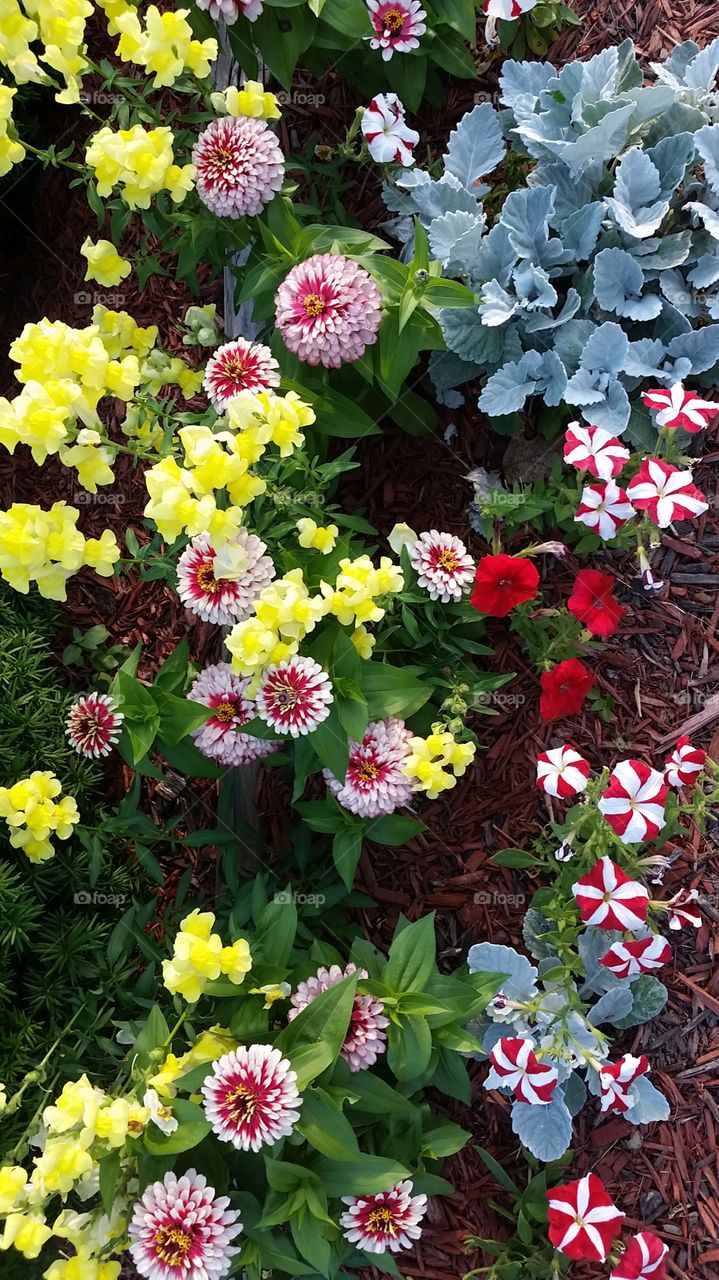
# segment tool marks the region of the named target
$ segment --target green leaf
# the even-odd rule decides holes
[[[388,1190],[398,1182],[411,1176],[409,1169],[394,1160],[375,1155],[362,1153],[361,1159],[356,1165],[324,1159],[319,1160],[314,1167],[330,1197],[339,1197],[343,1195],[366,1195]]]
[[[469,1132],[453,1122],[446,1120],[439,1120],[436,1124],[424,1130],[422,1141],[422,1154],[434,1158],[445,1158],[462,1149],[471,1136]]]
[[[143,1142],[146,1149],[156,1155],[174,1154],[195,1148],[211,1131],[211,1125],[206,1119],[202,1108],[189,1100],[174,1098],[171,1105],[173,1113],[180,1123],[178,1127],[172,1134],[165,1134],[151,1125],[144,1131]]]
[[[390,814],[371,820],[366,824],[365,831],[366,838],[376,843],[393,846],[403,845],[426,829],[425,824],[417,819],[397,814]]]
[[[191,700],[179,697],[161,688],[154,688],[153,693],[160,715],[160,732],[162,739],[172,747],[176,745],[193,730],[205,723],[210,714],[208,707]]]
[[[407,719],[422,707],[430,697],[432,692],[431,686],[418,676],[423,673],[421,668],[406,667],[401,669],[376,662],[365,662],[363,666],[361,686],[367,700],[368,714],[371,720],[397,716]]]
[[[293,1216],[290,1223],[293,1240],[296,1247],[304,1259],[312,1265],[321,1276],[326,1277],[330,1276],[330,1244],[323,1234],[316,1220],[305,1210],[298,1216]]]
[[[314,1087],[305,1092],[296,1128],[313,1148],[332,1160],[349,1161],[361,1158],[357,1140],[351,1125],[339,1106],[322,1089]]]
[[[297,1077],[297,1088],[301,1092],[315,1079],[321,1075],[335,1060],[336,1056],[331,1046],[325,1043],[320,1043],[301,1046],[292,1049],[288,1055]]]
[[[435,917],[433,912],[412,924],[408,924],[395,936],[390,949],[388,961],[382,973],[382,981],[395,993],[407,991],[424,991],[427,982],[435,967],[436,953],[436,945],[434,921]]]
[[[275,897],[263,910],[256,924],[252,946],[253,965],[263,962],[282,968],[286,966],[289,960],[294,942],[297,928],[297,912],[290,887],[286,892]]]
[[[354,972],[336,985],[318,996],[299,1013],[297,1017],[284,1028],[274,1040],[275,1047],[291,1058],[294,1049],[309,1044],[315,1045],[324,1043],[331,1049],[331,1061],[336,1060],[345,1039],[350,1020],[358,978]]]
[[[155,679],[155,688],[160,688],[166,692],[178,694],[183,688],[188,674],[189,652],[189,643],[186,635],[158,669]]]
[[[364,825],[360,822],[355,824],[343,826],[335,835],[332,846],[332,853],[334,864],[345,886],[348,890],[352,889],[355,874],[362,850],[364,831]]]
[[[166,1044],[169,1037],[169,1027],[163,1014],[157,1006],[153,1005],[136,1039],[134,1049],[138,1066],[144,1067],[149,1065],[151,1051]]]
[[[538,860],[535,855],[530,852],[515,848],[507,848],[491,856],[490,861],[497,866],[519,869],[535,865]]]
[[[329,769],[338,780],[343,781],[346,774],[349,757],[346,731],[342,727],[335,707],[333,706],[331,713],[312,733],[312,745],[316,754],[323,765]]]
[[[425,286],[424,297],[426,302],[437,308],[464,308],[477,306],[477,299],[472,291],[457,281],[430,277]]]
[[[423,1075],[428,1066],[432,1050],[432,1035],[425,1018],[413,1015],[410,1019],[403,1020],[401,1027],[391,1022],[388,1031],[387,1063],[399,1081],[413,1080]]]
[[[106,1214],[110,1217],[115,1203],[117,1182],[120,1168],[121,1154],[120,1149],[112,1151],[99,1162],[99,1186],[102,1205]]]
[[[521,1194],[520,1189],[503,1168],[488,1151],[481,1147],[475,1147],[476,1151],[497,1182],[508,1191],[518,1196]]]

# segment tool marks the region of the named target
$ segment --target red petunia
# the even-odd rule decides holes
[[[484,557],[478,564],[471,599],[471,605],[483,614],[498,617],[505,617],[518,605],[531,600],[536,596],[539,582],[539,573],[534,564],[527,558],[500,554]]]
[[[667,1280],[665,1261],[669,1251],[667,1246],[652,1232],[642,1232],[632,1237],[617,1267],[611,1272],[610,1280]]]
[[[612,576],[593,569],[582,569],[577,575],[567,607],[574,616],[592,633],[606,638],[612,635],[617,629],[625,612],[624,607],[616,601],[613,595],[615,580]]]
[[[541,682],[540,713],[543,719],[550,720],[578,713],[588,693],[595,683],[594,677],[579,659],[573,658],[562,662],[550,670],[542,673]]]
[[[606,1260],[613,1242],[619,1234],[624,1215],[613,1203],[601,1179],[592,1172],[580,1180],[562,1185],[546,1192],[548,1203],[549,1239],[556,1249],[573,1259]]]

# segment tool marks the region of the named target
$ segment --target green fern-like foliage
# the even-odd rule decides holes
[[[91,855],[78,836],[57,844],[54,858],[35,866],[9,843],[7,826],[0,820],[0,1078],[10,1094],[28,1071],[34,1069],[75,1014],[72,1032],[63,1043],[64,1068],[70,1073],[75,1063],[90,1073],[111,1069],[106,1052],[96,1047],[98,1034],[112,1035],[109,1024],[122,1000],[122,984],[130,975],[107,961],[107,943],[123,911],[120,904],[138,890],[137,873],[129,869],[124,851],[104,848],[102,870],[90,865]],[[63,722],[74,695],[52,655],[58,653],[59,614],[54,606],[35,597],[26,599],[0,585],[0,785],[9,786],[35,769],[51,769],[62,782],[63,792],[74,796],[84,821],[93,826],[102,810],[102,767],[79,757],[66,740]],[[25,1122],[24,1110],[5,1124],[0,1147],[6,1147]],[[109,906],[92,902],[94,889],[115,900]],[[30,1090],[27,1104],[34,1109],[39,1099]]]

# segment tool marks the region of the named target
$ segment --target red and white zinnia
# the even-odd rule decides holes
[[[585,790],[590,772],[590,764],[571,745],[564,745],[539,754],[537,762],[537,786],[547,794],[561,799],[565,799],[578,794]]]
[[[414,164],[413,150],[419,141],[420,134],[407,126],[403,104],[395,93],[377,94],[364,110],[361,121],[361,131],[367,143],[371,158],[378,164],[401,164],[404,168]]]
[[[694,484],[691,470],[683,470],[659,459],[645,459],[642,463],[639,472],[629,483],[627,491],[628,497],[637,511],[645,511],[651,521],[661,528],[666,528],[675,520],[694,519],[709,508],[703,494]]]
[[[549,1238],[554,1247],[572,1259],[586,1259],[605,1262],[614,1239],[618,1236],[625,1215],[614,1205],[602,1181],[597,1175],[590,1173],[581,1179],[547,1191],[549,1230]]]
[[[219,1280],[228,1273],[232,1258],[239,1250],[230,1243],[242,1230],[239,1212],[229,1208],[230,1200],[227,1196],[218,1197],[203,1175],[190,1168],[179,1178],[172,1172],[167,1172],[162,1180],[149,1185],[135,1205],[128,1231],[131,1242],[129,1250],[138,1273],[149,1280]]]
[[[412,1196],[413,1184],[408,1180],[397,1184],[391,1190],[364,1197],[347,1196],[341,1198],[348,1208],[341,1216],[340,1222],[345,1238],[359,1249],[369,1253],[378,1254],[410,1248],[421,1235],[420,1223],[427,1210],[427,1195]]]
[[[274,197],[284,181],[284,157],[276,136],[262,119],[229,116],[213,120],[201,133],[193,149],[192,157],[196,170],[196,184],[199,198],[214,215],[235,218],[258,214]]]
[[[585,470],[598,479],[605,481],[617,478],[630,456],[629,450],[611,433],[600,427],[572,422],[566,430],[563,453],[564,461],[579,470]]]
[[[418,576],[418,585],[428,592],[431,599],[446,603],[459,601],[474,578],[475,566],[464,544],[458,537],[432,529],[419,535],[416,541],[407,548],[411,564]]]
[[[287,349],[308,364],[336,368],[360,359],[367,346],[375,343],[381,319],[382,296],[370,274],[352,260],[339,254],[325,253],[314,255],[291,269],[276,293],[276,322]]]
[[[506,1088],[511,1090],[519,1101],[533,1105],[546,1105],[551,1102],[558,1080],[558,1070],[538,1060],[532,1040],[521,1038],[502,1038],[491,1051],[489,1056],[492,1068],[485,1082],[486,1089]]]
[[[649,897],[645,888],[640,882],[634,881],[615,863],[605,856],[598,860],[589,873],[579,879],[571,888],[584,925],[611,930],[627,931],[641,928],[646,922]]]
[[[428,14],[421,7],[420,0],[366,0],[374,35],[367,38],[372,49],[380,49],[383,61],[389,61],[395,52],[408,53],[419,46],[419,37],[425,33],[427,29],[424,20]]]
[[[665,825],[665,805],[668,788],[663,774],[636,758],[617,763],[610,776],[609,783],[599,800],[598,808],[614,831],[625,844],[640,843],[655,839]]]
[[[291,1133],[298,1119],[302,1099],[297,1088],[297,1076],[279,1050],[270,1045],[255,1044],[230,1051],[213,1064],[212,1074],[207,1077],[202,1086],[205,1113],[216,1135],[239,1149],[257,1151],[263,1146],[270,1146]]]
[[[326,673],[312,657],[294,655],[278,664],[268,667],[263,674],[256,696],[258,715],[271,727],[279,733],[287,733],[294,738],[312,733],[329,715],[333,698],[332,685]]]

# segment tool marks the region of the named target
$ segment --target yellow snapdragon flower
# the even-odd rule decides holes
[[[282,118],[277,97],[273,93],[266,91],[260,82],[250,80],[245,82],[241,87],[231,86],[224,91],[211,93],[211,102],[214,110],[220,116],[244,116],[266,120]]]
[[[252,965],[248,943],[240,939],[230,947],[223,947],[220,935],[212,932],[215,921],[214,913],[195,910],[181,922],[180,930],[174,940],[172,959],[163,961],[163,980],[165,987],[174,994],[179,994],[190,1003],[195,1003],[203,993],[208,982],[215,980],[223,973],[234,983],[240,984]]]
[[[21,1213],[11,1213],[5,1220],[0,1238],[0,1250],[6,1251],[11,1248],[20,1253],[27,1259],[37,1258],[46,1242],[51,1238],[52,1231],[45,1223],[43,1217]]]
[[[84,281],[95,281],[106,287],[113,287],[117,285],[130,274],[132,267],[128,260],[120,256],[112,242],[105,239],[100,239],[94,243],[88,235],[79,250],[86,259],[88,263]]]
[[[340,569],[334,587],[326,583],[320,585],[326,598],[328,610],[337,617],[341,625],[359,627],[366,623],[379,621],[385,615],[385,609],[376,602],[379,597],[401,591],[404,585],[402,570],[387,557],[382,557],[378,569],[374,566],[371,559],[366,553],[353,560],[345,558],[340,561]]]
[[[323,527],[318,525],[314,520],[308,517],[298,519],[296,526],[299,532],[298,542],[300,546],[306,549],[314,549],[319,551],[324,555],[331,553],[335,546],[339,530],[335,524]]]
[[[262,590],[254,603],[254,615],[236,625],[225,640],[232,657],[232,669],[243,675],[256,676],[266,665],[277,663],[297,652],[301,642],[315,627],[328,610],[327,601],[321,593],[312,597],[304,582],[301,568],[292,570]]]
[[[138,124],[129,129],[114,131],[108,126],[103,126],[91,139],[86,150],[86,162],[94,171],[99,195],[106,198],[116,186],[131,209],[148,209],[152,199],[160,190],[167,190],[175,203],[182,203],[193,184],[196,171],[191,163],[181,168],[174,163],[172,130],[165,126],[149,130]]]
[[[13,1211],[23,1199],[27,1180],[27,1172],[20,1166],[0,1166],[0,1215],[4,1215]]]
[[[54,1261],[43,1274],[45,1280],[119,1280],[122,1268],[120,1262],[109,1260],[102,1260],[93,1256],[85,1250],[82,1250],[71,1259]]]
[[[154,5],[150,5],[145,14],[144,29],[135,9],[114,14],[113,25],[119,31],[118,56],[122,59],[143,67],[148,75],[154,75],[153,88],[169,87],[187,70],[201,80],[209,75],[212,62],[217,58],[218,45],[215,39],[209,38],[201,42],[193,38],[192,28],[186,20],[189,9],[162,12]]]
[[[369,632],[365,626],[361,625],[354,629],[350,637],[351,641],[360,657],[364,660],[370,660],[376,643],[376,638]]]
[[[69,796],[58,799],[62,790],[60,781],[50,771],[34,771],[29,777],[21,780],[9,788],[0,787],[0,814],[11,831],[10,842],[12,847],[22,849],[31,862],[40,862],[50,859],[56,852],[49,836],[62,840],[68,839],[80,818],[75,799]]]
[[[86,563],[102,576],[111,576],[114,565],[121,555],[114,533],[109,530],[104,531],[100,539],[86,539],[76,527],[79,512],[62,502],[57,502],[47,511],[33,504],[15,503],[6,511],[0,510],[0,575],[14,589],[27,594],[31,580],[37,583],[39,593],[47,599],[66,600],[66,585],[68,578]]]
[[[403,773],[413,781],[413,791],[424,791],[430,799],[435,799],[439,794],[456,786],[457,778],[463,775],[474,758],[477,749],[473,743],[458,743],[453,734],[436,723],[427,738],[413,737],[409,740],[410,753],[403,767]]]

